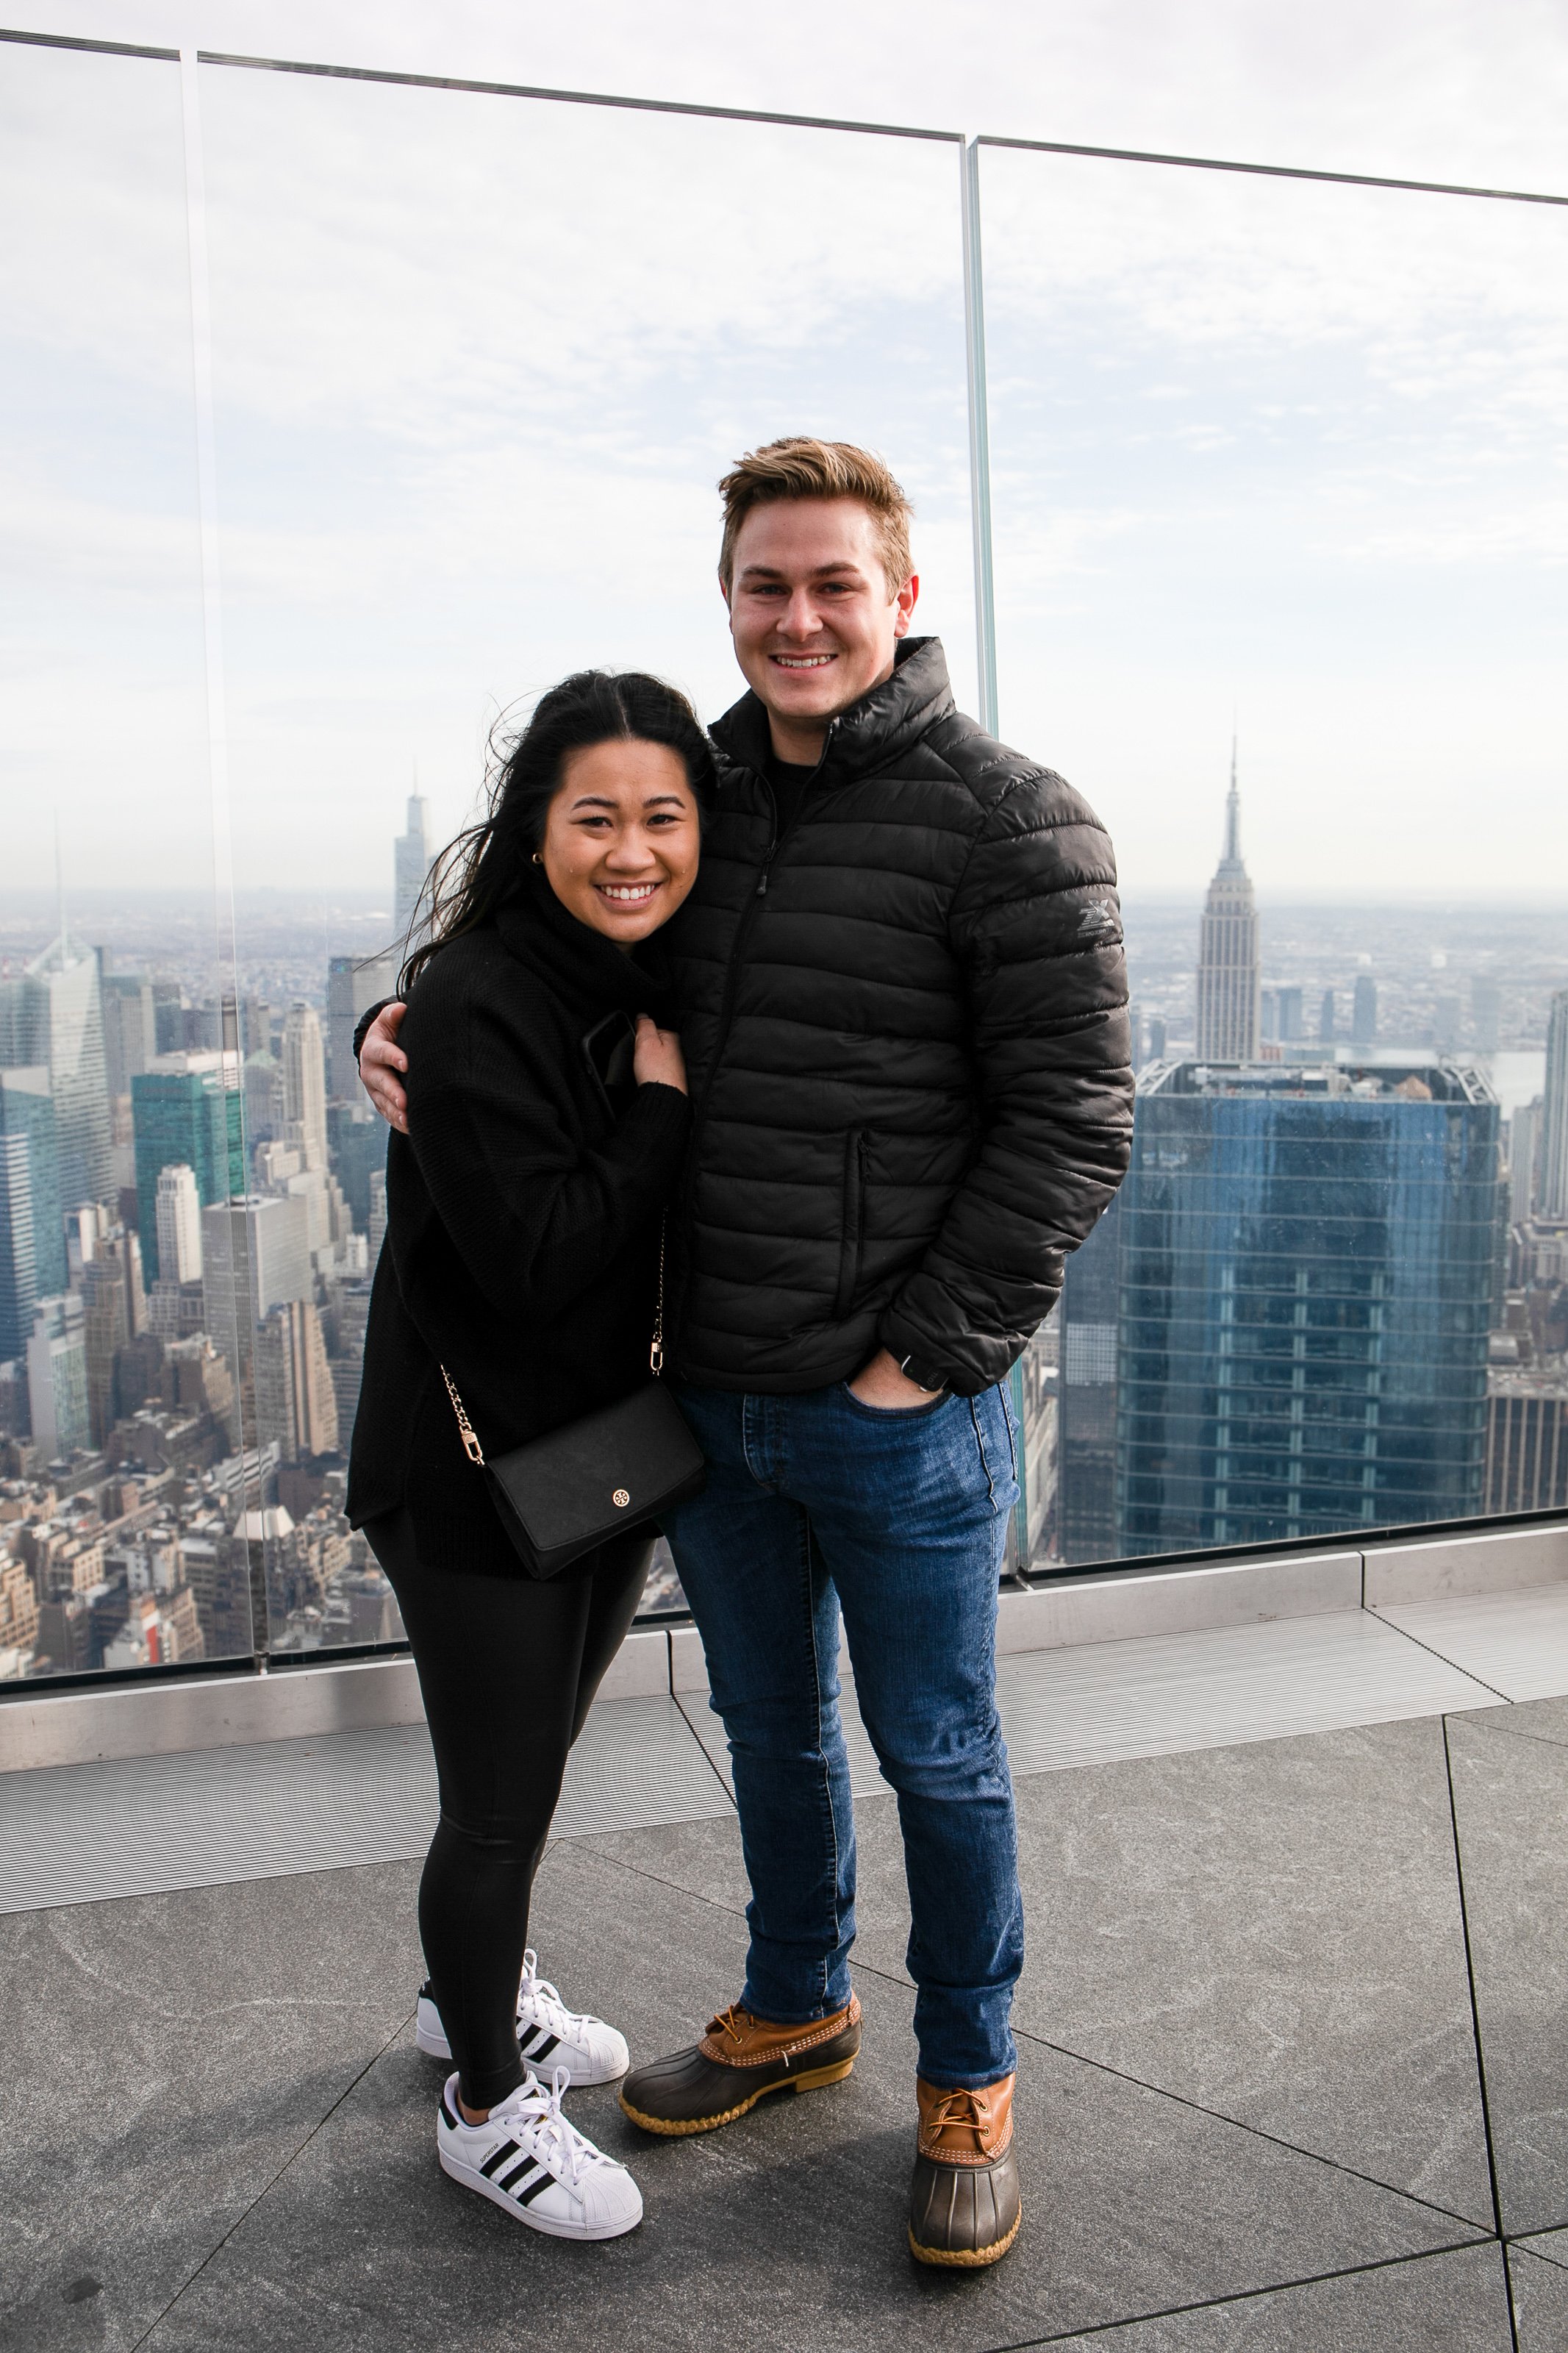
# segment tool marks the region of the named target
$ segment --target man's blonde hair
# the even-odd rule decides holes
[[[727,595],[731,586],[735,543],[744,519],[754,508],[782,501],[852,498],[868,506],[878,526],[882,562],[891,597],[904,586],[913,571],[910,537],[912,506],[900,485],[882,459],[853,445],[799,435],[776,440],[743,456],[718,483],[725,512],[719,572]]]

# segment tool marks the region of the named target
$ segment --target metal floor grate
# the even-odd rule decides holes
[[[436,1778],[426,1733],[417,1725],[0,1776],[0,1913],[418,1857],[428,1844],[437,1812]],[[594,1710],[572,1759],[553,1828],[568,1836],[719,1816],[731,1810],[726,1792],[674,1702],[654,1696],[606,1703]]]

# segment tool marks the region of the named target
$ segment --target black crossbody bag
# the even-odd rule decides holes
[[[466,1453],[485,1477],[501,1523],[529,1576],[545,1580],[616,1534],[642,1525],[701,1489],[706,1477],[706,1460],[678,1407],[662,1384],[665,1236],[661,1228],[658,1302],[647,1382],[623,1399],[489,1461],[445,1366],[440,1366]]]

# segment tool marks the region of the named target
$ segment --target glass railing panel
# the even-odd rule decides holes
[[[179,69],[174,61],[10,45],[0,86],[0,469],[5,470],[5,855],[0,909],[0,1678],[149,1672],[252,1653],[241,1398],[222,1344],[235,1324],[226,1271],[208,1246],[241,1165],[234,1060],[224,1054],[225,963],[215,892],[193,386],[190,276]]]
[[[1556,722],[1566,601],[1559,425],[1568,390],[1568,218],[1561,209],[984,148],[983,202],[1002,730],[1078,783],[1112,828],[1124,883],[1140,1092],[1132,1170],[1115,1209],[1070,1264],[1029,1433],[1047,1486],[1029,1504],[1036,1566],[1338,1533],[1568,1504],[1568,827]]]
[[[887,455],[916,500],[923,587],[918,624],[945,638],[960,700],[973,703],[973,671],[958,153],[952,145],[207,67],[203,72],[241,998],[270,1006],[270,1032],[246,1061],[252,1226],[279,1229],[278,1271],[258,1287],[257,1409],[268,1508],[288,1515],[268,1540],[274,1649],[297,1653],[363,1638],[379,1595],[342,1521],[342,1467],[357,1391],[368,1283],[382,1236],[382,1131],[364,1117],[349,1045],[355,1009],[389,988],[394,940],[429,858],[473,809],[492,728],[557,677],[589,663],[646,667],[677,681],[710,719],[740,693],[716,581],[720,474],[742,450],[792,430],[868,442]],[[661,1557],[648,1589],[653,1607],[681,1606],[672,1567]]]

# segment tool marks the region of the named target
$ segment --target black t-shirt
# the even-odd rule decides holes
[[[807,786],[816,773],[816,764],[787,764],[770,753],[767,763],[767,774],[777,812],[777,839],[782,839],[794,822]]]

